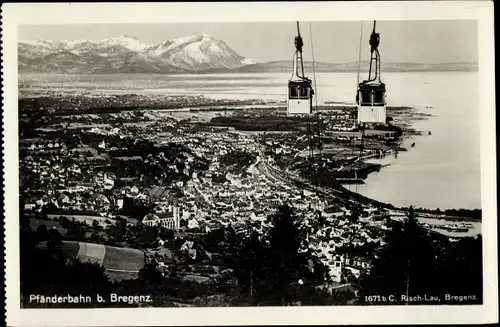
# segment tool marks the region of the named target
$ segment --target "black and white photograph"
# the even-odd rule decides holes
[[[484,99],[481,70],[494,64],[481,61],[481,42],[495,42],[480,38],[480,19],[412,19],[362,15],[348,19],[313,19],[310,15],[290,14],[290,19],[252,20],[253,11],[244,21],[143,21],[18,23],[14,44],[16,85],[11,85],[17,97],[7,109],[14,118],[3,123],[14,131],[9,159],[15,169],[5,173],[18,179],[15,187],[4,180],[15,208],[6,217],[15,236],[17,276],[10,276],[18,291],[17,310],[32,309],[76,309],[203,308],[366,307],[466,308],[486,305],[486,284],[497,290],[497,279],[486,282],[485,232],[496,230],[496,187],[485,189],[485,151],[496,148],[484,144],[485,114],[494,125],[494,98]],[[489,244],[496,245],[496,235],[489,234]],[[495,165],[494,151],[488,160]]]

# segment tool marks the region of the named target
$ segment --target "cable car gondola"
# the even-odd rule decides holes
[[[371,55],[368,80],[365,80],[358,85],[358,91],[356,96],[357,108],[357,120],[358,124],[368,123],[381,124],[386,124],[386,85],[381,81],[380,72],[380,55],[378,50],[378,46],[380,42],[380,34],[375,32],[376,22],[374,20],[374,27],[370,39]]]
[[[312,107],[314,91],[312,85],[312,81],[308,78],[304,76],[304,69],[302,55],[303,40],[300,34],[299,23],[298,21],[297,24],[298,36],[295,37],[295,46],[296,50],[293,59],[293,73],[288,83],[287,114],[290,115],[310,115],[312,112]]]

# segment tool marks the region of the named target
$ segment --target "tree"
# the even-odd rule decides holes
[[[458,293],[462,294],[475,295],[476,299],[471,301],[469,300],[461,302],[456,302],[462,304],[469,303],[482,304],[483,290],[483,274],[482,237],[480,235],[476,237],[466,237],[462,238],[457,242],[452,242],[439,240],[439,249],[438,253],[439,261],[439,273],[436,278],[440,281],[436,288],[443,294],[449,294]]]
[[[179,277],[179,270],[177,266],[178,265],[170,265],[168,269],[168,277],[172,279],[178,279]]]
[[[76,259],[66,260],[60,246],[62,245],[61,236],[57,230],[49,229],[48,233],[47,249],[40,248],[36,247],[34,240],[35,233],[25,230],[21,230],[20,239],[20,248],[21,252],[20,261],[20,270],[21,290],[23,306],[34,306],[35,304],[29,302],[29,294],[43,294],[47,296],[65,294],[90,296],[94,298],[96,293],[98,293],[105,297],[109,293],[111,285],[104,273],[104,268],[95,263],[83,262]],[[98,305],[94,302],[89,304],[83,304],[83,306],[94,306]],[[56,306],[73,306],[76,304],[58,304]],[[36,306],[52,306],[50,305],[36,304]]]
[[[43,212],[48,214],[57,212],[58,211],[58,207],[52,202],[50,202],[45,205],[44,206],[42,209]]]
[[[153,285],[161,282],[163,278],[163,276],[159,270],[157,269],[155,265],[151,263],[146,263],[144,267],[139,270],[139,279],[147,282],[153,284]]]
[[[20,213],[19,217],[20,221],[20,225],[21,229],[30,230],[30,218],[26,215],[25,214],[25,209],[26,199],[21,194],[19,197],[19,213]]]
[[[245,294],[251,293],[253,303],[269,305],[288,305],[294,302],[310,302],[311,298],[304,299],[305,294],[303,285],[312,289],[317,285],[324,282],[325,271],[317,258],[313,257],[311,253],[302,249],[306,245],[305,234],[300,228],[298,218],[291,208],[286,205],[278,208],[277,212],[269,217],[273,224],[272,228],[260,238],[256,232],[249,233],[250,235],[242,245],[238,254],[240,259],[237,261],[235,269],[239,283]]]
[[[36,232],[36,239],[39,241],[44,241],[48,239],[48,231],[46,226],[45,225],[41,225],[37,227]]]
[[[347,217],[350,222],[353,223],[357,223],[359,220],[359,213],[357,212],[355,212],[353,213]]]
[[[96,243],[101,244],[105,242],[104,238],[97,232],[95,231],[93,231],[90,236],[89,241],[92,243]]]
[[[403,223],[395,223],[387,239],[387,244],[376,255],[369,275],[364,278],[361,282],[362,292],[362,298],[366,295],[376,294],[379,295],[388,295],[395,294],[411,296],[421,294],[434,295],[440,283],[437,270],[439,263],[437,258],[435,245],[431,242],[427,230],[423,228],[417,220],[413,207],[409,207],[408,217]]]
[[[94,219],[92,222],[92,226],[94,230],[98,231],[102,230],[102,228],[98,221]]]
[[[318,214],[317,221],[320,228],[324,228],[327,222],[326,216],[324,215],[320,212],[318,212]]]
[[[257,232],[253,231],[250,236],[242,240],[241,248],[236,253],[236,258],[234,268],[235,275],[242,290],[243,294],[247,294],[250,298],[251,304],[255,305],[257,299],[254,295],[254,293],[258,293],[266,277],[265,272],[265,267],[262,266],[263,257],[265,256],[264,247]]]
[[[67,229],[67,233],[68,237],[72,237],[76,240],[83,241],[85,240],[85,232],[82,226],[77,222],[73,219],[72,222],[71,220]]]
[[[224,239],[227,244],[231,247],[237,242],[237,236],[233,226],[230,224],[229,224],[224,231]]]
[[[158,230],[154,227],[145,225],[141,223],[135,224],[135,232],[136,240],[138,247],[144,249],[157,247],[158,243],[157,240],[158,234]]]
[[[59,221],[62,228],[63,227],[64,229],[68,229],[70,222],[70,221],[67,217],[63,216],[61,216]]]
[[[173,240],[175,236],[174,233],[175,232],[171,229],[167,229],[162,227],[161,228],[159,232],[159,237],[163,240]]]
[[[67,262],[63,279],[61,282],[62,288],[61,290],[71,290],[72,294],[78,294],[89,295],[93,297],[97,294],[103,295],[109,293],[110,289],[110,284],[107,276],[106,276],[104,267],[96,263],[90,262],[82,262],[76,259],[72,259]]]
[[[225,240],[225,232],[224,228],[219,228],[217,229],[211,230],[203,236],[204,246],[207,250],[211,250],[212,251],[217,252],[221,251],[219,244]],[[181,219],[181,227],[182,225],[183,219],[182,221]]]
[[[50,252],[62,246],[63,244],[62,240],[62,236],[58,230],[56,229],[52,229],[48,230],[47,248]]]
[[[290,207],[283,206],[279,208],[277,213],[270,218],[273,223],[273,227],[267,236],[269,243],[266,253],[267,265],[269,272],[269,290],[273,290],[274,295],[281,300],[282,305],[288,304],[291,300],[291,286],[298,282],[300,278],[302,267],[306,265],[299,253],[299,249],[301,245],[301,237],[300,232],[296,225],[295,217]]]

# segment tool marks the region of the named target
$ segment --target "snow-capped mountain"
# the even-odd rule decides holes
[[[256,63],[253,60],[243,57],[230,48],[224,41],[217,40],[206,34],[196,35],[177,38],[149,48],[147,52],[149,56],[167,61],[178,67],[190,70],[200,70],[214,68],[237,68],[247,64]]]
[[[57,41],[41,40],[19,41],[18,46],[19,71],[26,72],[110,73],[116,72],[129,73],[152,73],[189,72],[220,68],[231,69],[256,63],[256,61],[243,57],[230,48],[224,41],[215,39],[207,34],[202,34],[177,38],[155,45],[148,45],[133,37],[127,36],[113,37],[98,41],[77,40],[73,41]]]
[[[118,37],[114,37],[108,38],[97,43],[102,47],[109,46],[114,46],[119,45],[131,51],[138,52],[142,52],[147,49],[150,45],[145,44],[138,40],[137,38],[128,36],[122,36]]]
[[[19,55],[30,58],[38,58],[42,56],[56,52],[59,50],[57,46],[54,42],[46,40],[37,39],[37,40],[22,41],[18,43],[18,51]]]

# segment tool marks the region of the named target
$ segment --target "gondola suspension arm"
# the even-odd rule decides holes
[[[371,47],[370,50],[371,53],[371,57],[369,69],[369,81],[381,80],[380,79],[380,55],[378,49],[378,47],[380,43],[380,34],[376,32],[376,21],[374,21],[374,24],[369,43]],[[372,78],[372,67],[374,60],[375,62],[375,68],[374,75]]]
[[[296,50],[295,52],[294,59],[294,64],[295,68],[294,71],[297,77],[302,78],[300,79],[305,79],[305,75],[302,56],[303,40],[301,36],[300,31],[299,21],[296,22],[297,26],[297,35],[294,42]],[[300,64],[300,69],[299,67]]]

